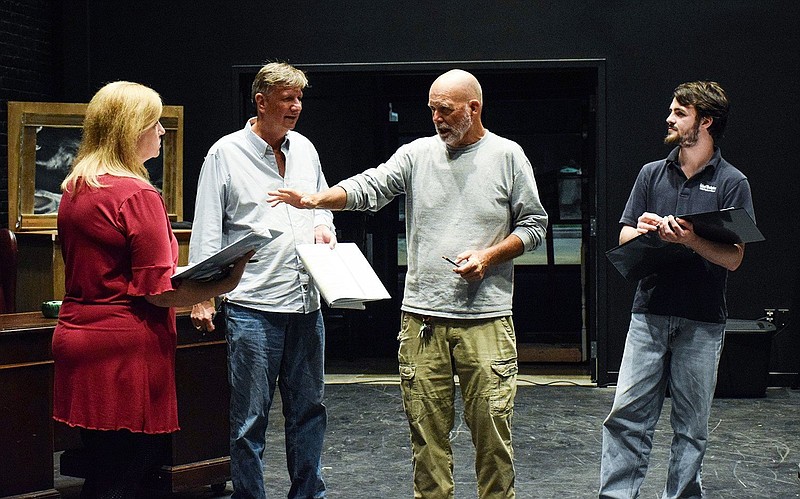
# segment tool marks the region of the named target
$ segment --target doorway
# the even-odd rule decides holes
[[[310,85],[304,92],[304,112],[296,130],[310,138],[318,150],[329,185],[384,162],[402,144],[434,133],[427,104],[428,88],[437,75],[455,67],[471,71],[481,83],[484,96],[483,124],[493,132],[521,144],[533,166],[540,194],[550,218],[546,245],[515,260],[514,318],[521,362],[587,363],[595,378],[594,356],[598,327],[597,258],[598,221],[605,218],[598,210],[604,205],[605,111],[605,61],[593,60],[545,61],[474,61],[355,64],[297,64],[309,77]],[[331,355],[394,357],[405,270],[405,227],[402,201],[397,199],[377,213],[335,213],[340,240],[357,242],[394,298],[369,304],[366,311],[325,311]],[[234,66],[238,103],[237,124],[253,114],[249,87],[260,66]]]

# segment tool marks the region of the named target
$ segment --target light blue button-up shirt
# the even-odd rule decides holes
[[[254,258],[257,262],[249,263],[237,288],[227,295],[228,300],[239,305],[270,312],[310,312],[320,308],[319,295],[297,256],[295,245],[314,242],[314,227],[324,225],[334,231],[332,213],[327,210],[300,210],[283,203],[273,207],[266,201],[268,192],[285,187],[304,192],[317,192],[328,188],[316,149],[308,139],[293,130],[288,132],[281,147],[286,159],[285,177],[280,177],[274,152],[266,142],[252,131],[253,117],[241,130],[221,138],[209,150],[200,172],[189,252],[189,263],[199,262],[252,231],[277,230],[283,233],[258,251]]]

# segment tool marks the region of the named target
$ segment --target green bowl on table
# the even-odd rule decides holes
[[[47,318],[58,318],[60,307],[63,301],[46,301],[42,303],[41,309],[43,316]]]

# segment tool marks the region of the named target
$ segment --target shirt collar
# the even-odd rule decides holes
[[[254,117],[247,120],[244,126],[244,129],[246,138],[251,144],[263,156],[273,153],[271,146],[263,139],[252,130],[252,126],[255,122],[256,118]],[[280,149],[288,149],[290,144],[290,135],[291,131],[289,131],[284,138]]]
[[[484,135],[475,142],[471,144],[465,146],[459,147],[452,147],[446,144],[444,144],[447,152],[450,157],[455,157],[480,146],[484,140],[489,134],[489,130],[485,129]]]
[[[714,151],[708,163],[697,173],[701,173],[708,169],[712,171],[717,168],[721,159],[721,153],[719,147],[714,146]],[[667,165],[675,168],[679,170],[680,168],[679,157],[680,147],[676,146],[669,154],[666,159]]]

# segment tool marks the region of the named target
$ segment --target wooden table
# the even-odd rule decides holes
[[[39,311],[42,301],[62,300],[65,293],[65,269],[60,240],[56,230],[39,230],[37,231],[21,231],[15,232],[19,251],[18,274],[16,296],[16,310],[20,312]],[[178,265],[187,265],[188,259],[188,248],[191,234],[191,230],[185,229],[174,229],[173,232],[178,242],[179,256]]]
[[[77,430],[52,421],[53,362],[51,352],[51,338],[57,320],[44,318],[40,312],[0,315],[0,445],[4,454],[0,462],[0,497],[48,498],[61,496],[54,488],[54,452],[63,450],[61,465],[63,474],[81,476],[80,444]],[[178,348],[176,354],[176,379],[180,430],[170,437],[167,460],[149,480],[148,486],[159,490],[176,492],[203,485],[211,485],[215,488],[223,487],[230,476],[228,407],[230,394],[227,380],[226,345],[222,328],[210,334],[202,335],[191,326],[187,308],[178,312]]]

